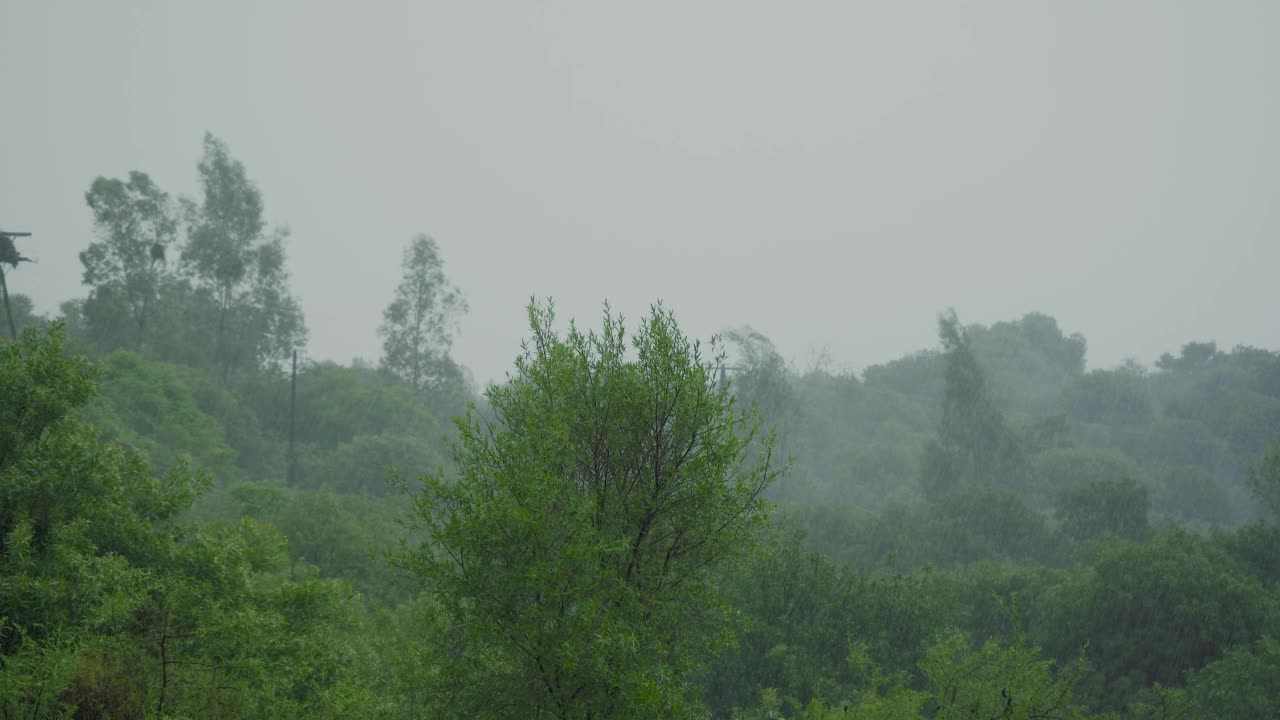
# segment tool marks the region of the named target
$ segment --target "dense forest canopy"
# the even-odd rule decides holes
[[[268,223],[263,192],[221,139],[205,136],[198,197],[173,197],[141,170],[87,184],[95,236],[84,249],[43,245],[40,252],[79,252],[86,291],[51,318],[36,315],[13,269],[10,308],[21,335],[0,342],[0,718],[388,717],[1047,718],[1272,718],[1280,691],[1280,353],[1191,340],[1148,366],[1089,367],[1086,339],[1038,312],[988,326],[966,325],[952,309],[939,314],[938,345],[855,373],[791,365],[767,336],[743,326],[700,345],[660,303],[636,320],[605,309],[600,325],[558,321],[550,303],[530,302],[528,336],[505,381],[477,391],[450,349],[467,297],[446,275],[447,239],[408,238],[393,300],[380,318],[381,360],[344,365],[307,359],[308,322],[290,288],[288,230]]]

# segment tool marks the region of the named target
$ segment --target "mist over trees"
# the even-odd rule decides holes
[[[285,245],[288,231],[282,227],[267,230],[261,194],[223,142],[206,133],[203,156],[196,169],[203,197],[172,200],[144,172],[131,172],[128,180],[97,178],[85,198],[93,213],[98,237],[80,256],[90,294],[82,301],[70,301],[62,311],[75,326],[83,325],[81,335],[100,351],[125,348],[188,365],[216,368],[225,384],[234,370],[256,370],[281,363],[306,341],[306,326],[296,300],[289,292]]]
[[[396,288],[394,299],[384,311],[379,333],[383,340],[382,367],[403,380],[412,388],[419,391],[438,384],[457,372],[449,353],[459,316],[467,312],[467,305],[459,290],[451,286],[445,275],[438,245],[435,240],[424,234],[413,238],[404,252],[401,283]]]
[[[26,295],[10,297],[19,339],[0,341],[0,718],[328,717],[729,718],[1274,718],[1280,684],[1280,353],[1191,340],[1150,366],[1088,367],[1086,339],[1039,312],[987,326],[965,324],[953,309],[939,314],[937,345],[852,373],[818,361],[797,368],[764,333],[740,326],[700,344],[663,304],[630,321],[606,308],[597,327],[557,318],[550,303],[530,302],[528,334],[506,380],[477,390],[451,352],[468,301],[444,271],[449,239],[415,235],[386,277],[400,279],[380,319],[381,359],[344,365],[306,357],[308,320],[290,290],[289,254],[315,251],[267,222],[265,192],[222,140],[205,135],[194,198],[171,196],[141,170],[87,184],[93,235],[79,251],[85,289],[53,318],[38,317]],[[300,351],[296,379],[285,361]]]

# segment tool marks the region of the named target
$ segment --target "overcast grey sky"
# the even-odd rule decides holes
[[[525,334],[523,307],[530,295],[555,296],[563,314],[594,323],[605,298],[633,317],[661,297],[697,336],[750,323],[798,362],[825,344],[838,364],[852,370],[934,344],[936,314],[953,305],[966,322],[990,323],[1039,309],[1089,338],[1091,366],[1109,366],[1130,355],[1147,362],[1193,338],[1280,348],[1276,279],[1280,272],[1280,1],[1120,2],[674,2],[670,3],[82,2],[0,0],[0,226],[37,233],[22,249],[40,260],[11,274],[11,290],[31,294],[42,312],[83,293],[77,256],[93,233],[83,195],[93,178],[143,170],[173,194],[193,194],[203,131],[223,138],[263,191],[269,220],[290,225],[293,287],[307,313],[313,359],[377,358],[376,324],[398,278],[400,250],[420,230],[439,239],[449,275],[471,300],[456,353],[480,380],[502,377]]]

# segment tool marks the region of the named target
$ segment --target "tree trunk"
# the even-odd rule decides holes
[[[227,385],[229,377],[229,368],[230,364],[226,356],[225,341],[225,325],[229,302],[230,287],[224,286],[220,311],[215,350],[215,359],[220,366],[223,386]]]

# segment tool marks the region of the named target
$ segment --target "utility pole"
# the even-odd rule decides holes
[[[0,267],[0,290],[3,294],[3,299],[12,341],[16,341],[16,325],[11,311],[9,297],[7,289],[7,284],[5,280],[5,275],[2,267]]]
[[[294,486],[296,475],[295,429],[296,390],[297,370],[297,350],[295,349],[292,355],[292,365],[289,412],[288,449],[287,468],[287,483],[290,487]]]
[[[29,237],[32,233],[24,232],[10,232],[0,231],[0,292],[3,296],[4,305],[12,340],[16,342],[17,338],[16,325],[12,313],[5,275],[2,265],[6,263],[11,264],[11,269],[15,269],[20,262],[32,262],[29,258],[22,257],[18,252],[12,239],[19,237]]]
[[[728,386],[728,380],[727,371],[736,371],[742,368],[738,366],[730,366],[722,364],[715,366],[715,372],[718,373],[717,389],[723,390]]]

